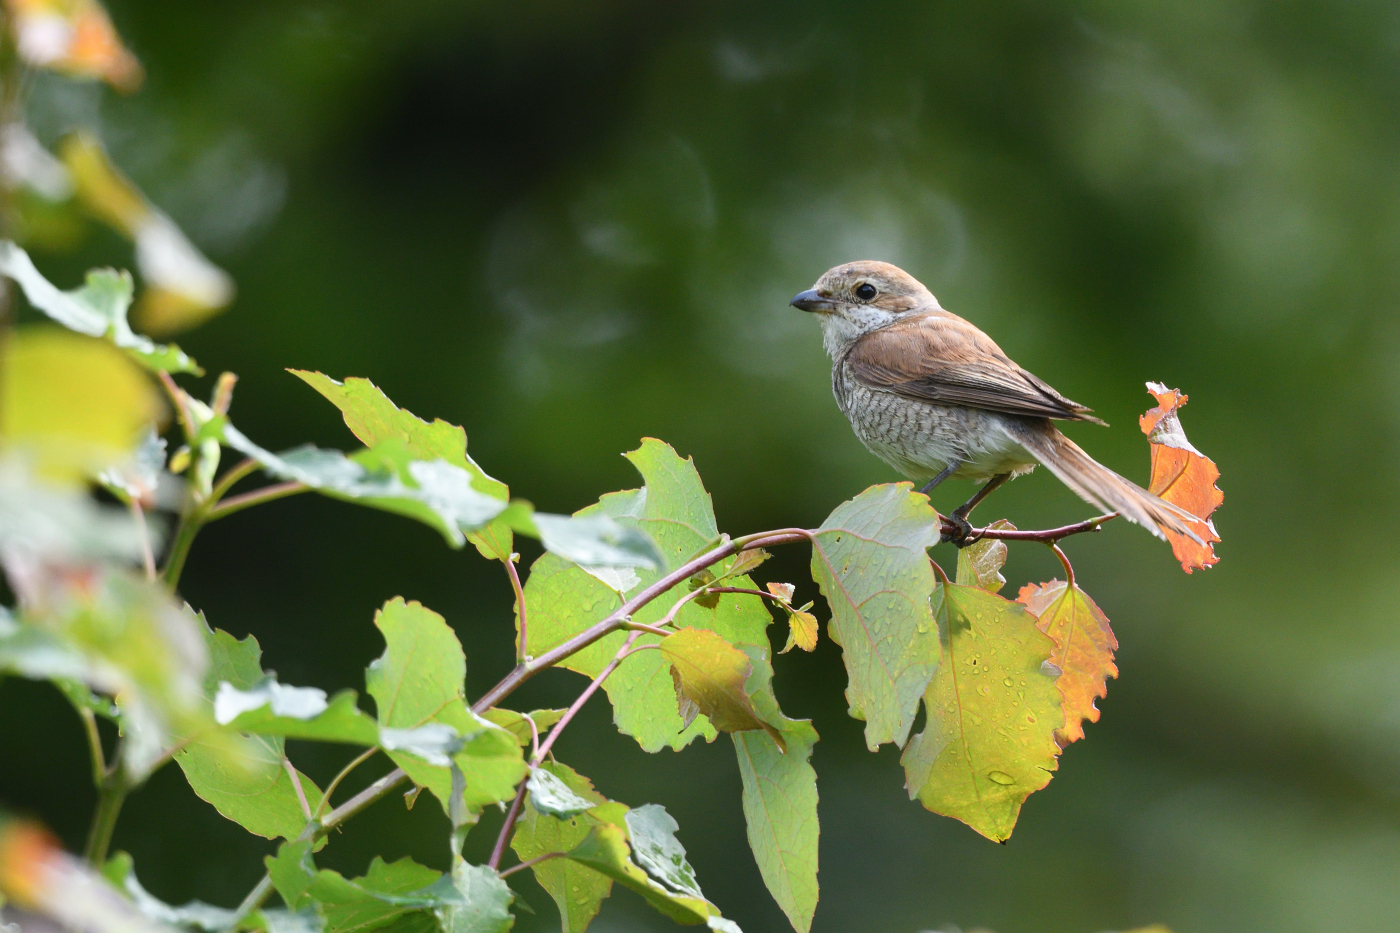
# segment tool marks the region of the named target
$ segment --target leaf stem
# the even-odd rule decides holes
[[[100,793],[107,776],[107,767],[101,739],[95,715],[93,710],[78,706],[77,710],[83,723],[90,754],[94,786]]]
[[[281,763],[290,779],[299,803],[307,820],[312,820],[313,815],[304,791],[299,775],[287,756],[283,754]]]
[[[950,582],[949,578],[943,568],[930,556],[929,561],[932,568],[940,579],[941,583],[947,586]]]
[[[1065,570],[1067,577],[1067,584],[1071,589],[1075,587],[1075,574],[1072,566],[1063,550],[1059,547],[1057,543],[1051,542],[1049,545],[1050,549],[1056,554]]]
[[[633,622],[627,622],[621,627],[627,630],[654,634],[663,637],[667,637],[673,633],[661,628],[643,623]]]
[[[318,818],[330,801],[332,794],[352,771],[370,758],[380,750],[378,746],[367,750],[347,764],[333,779],[323,793],[322,799],[311,819]]]
[[[130,786],[123,767],[118,762],[105,776],[99,788],[99,799],[90,830],[84,856],[92,865],[99,866],[106,860],[118,817]]]
[[[523,870],[552,859],[562,857],[567,854],[563,852],[549,852],[517,864],[499,872],[500,877],[504,878]]]
[[[524,663],[529,657],[527,646],[527,626],[525,598],[515,561],[519,556],[512,552],[504,561],[514,593],[516,602],[518,622],[517,663]]]
[[[215,521],[250,507],[304,492],[310,491],[310,487],[298,482],[287,482],[269,486],[226,499],[205,512],[203,516],[203,523]]]
[[[259,465],[257,461],[251,458],[247,458],[226,471],[212,489],[209,498],[205,504],[210,507],[219,502],[235,484],[255,471]]]
[[[167,586],[172,590],[176,588],[193,542],[203,524],[202,512],[198,506],[193,505],[183,514],[178,524],[176,534],[161,575]]]

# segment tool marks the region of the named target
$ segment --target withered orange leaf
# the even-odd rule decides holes
[[[1119,676],[1113,659],[1118,643],[1107,618],[1089,596],[1076,585],[1055,579],[1045,584],[1028,584],[1019,591],[1017,599],[1037,620],[1037,627],[1055,642],[1056,647],[1049,660],[1062,671],[1055,682],[1062,696],[1065,725],[1056,735],[1063,747],[1084,737],[1083,720],[1097,722],[1101,714],[1094,704],[1096,699],[1106,696],[1106,678]]]
[[[1166,531],[1175,556],[1188,574],[1195,568],[1206,568],[1218,563],[1212,545],[1221,541],[1209,516],[1223,502],[1223,493],[1214,485],[1220,474],[1215,464],[1189,444],[1177,414],[1189,399],[1184,393],[1150,381],[1146,387],[1159,404],[1139,418],[1141,430],[1147,435],[1151,449],[1151,475],[1149,491],[1196,516],[1200,521],[1187,523],[1203,542],[1198,543],[1185,536]]]

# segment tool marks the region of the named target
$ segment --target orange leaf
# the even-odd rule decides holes
[[[132,91],[141,83],[143,72],[139,62],[122,44],[104,8],[95,0],[6,0],[5,7],[11,19],[20,56],[29,64],[54,70],[74,77],[102,79],[121,91]]]
[[[1044,584],[1028,584],[1019,591],[1017,599],[1037,620],[1037,627],[1053,639],[1056,647],[1049,660],[1062,671],[1056,682],[1063,699],[1065,727],[1056,734],[1063,747],[1084,737],[1083,720],[1097,722],[1101,714],[1094,704],[1096,699],[1106,696],[1106,678],[1119,676],[1113,657],[1118,644],[1106,617],[1088,595],[1074,584],[1053,580]]]
[[[1182,535],[1166,532],[1174,554],[1188,574],[1195,568],[1205,568],[1218,563],[1212,544],[1221,541],[1209,517],[1223,501],[1223,493],[1214,485],[1220,474],[1215,464],[1193,447],[1187,439],[1177,414],[1189,398],[1178,390],[1168,389],[1162,384],[1149,382],[1146,387],[1159,404],[1140,417],[1140,426],[1151,447],[1151,476],[1149,491],[1196,516],[1200,521],[1188,523],[1203,543],[1198,543]]]

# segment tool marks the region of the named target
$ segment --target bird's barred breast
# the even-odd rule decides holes
[[[985,481],[998,473],[1027,473],[1037,461],[1003,430],[1005,416],[991,411],[907,399],[887,390],[869,388],[857,382],[843,364],[833,367],[833,394],[860,441],[871,452],[905,476],[920,483],[934,477],[952,461],[964,464],[952,477]]]

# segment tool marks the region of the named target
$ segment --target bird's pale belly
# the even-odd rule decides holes
[[[1034,468],[1036,460],[1002,428],[1007,416],[985,410],[908,400],[895,394],[845,381],[838,375],[832,380],[836,398],[858,438],[869,451],[910,479],[921,482],[931,479],[954,461],[961,464],[951,478],[984,481],[1000,473],[1022,474]]]

